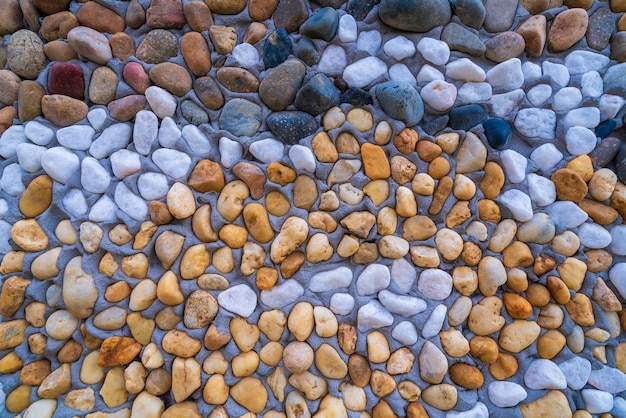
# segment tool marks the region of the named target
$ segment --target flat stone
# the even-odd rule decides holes
[[[487,0],[485,3],[486,16],[484,22],[484,28],[489,32],[494,33],[506,31],[510,29],[516,14],[518,5],[518,1],[514,0],[498,1],[500,0]]]
[[[298,143],[302,139],[315,133],[318,128],[318,124],[312,116],[304,112],[290,111],[272,113],[267,120],[268,126],[277,138],[287,144],[293,144]]]
[[[300,61],[294,60],[288,60],[271,70],[265,78],[261,82],[259,86],[259,95],[265,104],[273,111],[279,111],[283,110],[293,102],[299,89],[305,74],[305,67]],[[276,91],[281,91],[280,95],[275,94]]]
[[[167,61],[178,54],[178,40],[176,35],[164,29],[156,29],[149,32],[142,40],[136,50],[136,57],[140,60],[148,64],[156,64]]]
[[[70,97],[62,95],[47,95],[42,98],[42,112],[47,119],[59,127],[63,127],[71,125],[83,119],[87,116],[88,110],[86,103]]]
[[[189,32],[184,34],[181,40],[181,44],[180,49],[186,64],[193,74],[200,77],[208,73],[212,66],[210,55],[210,50],[207,42],[201,34],[197,32]],[[187,3],[190,4],[203,4],[197,2]]]
[[[516,116],[514,123],[515,128],[523,135],[530,138],[552,139],[555,137],[556,121],[556,115],[554,111],[547,109],[529,108],[527,109],[521,109]]]
[[[152,1],[146,12],[146,22],[151,29],[182,29],[186,22],[183,7],[182,0],[159,0],[155,1]]]
[[[315,65],[319,63],[321,59],[321,55],[316,45],[310,39],[306,38],[300,38],[293,46],[293,55],[303,61],[306,65],[311,66]],[[334,51],[339,51],[335,48],[331,48],[332,45],[330,45],[326,48],[325,52],[330,49],[330,52],[326,52],[327,56],[332,56],[336,55]],[[343,47],[336,47],[342,50],[343,52]]]
[[[475,29],[480,29],[485,19],[486,13],[485,7],[482,1],[476,0],[452,0],[450,3],[455,15],[457,15],[464,24]]]
[[[524,38],[524,47],[527,54],[537,57],[541,56],[547,39],[547,21],[545,15],[535,15],[522,22],[516,31]]]
[[[482,123],[487,119],[487,115],[482,106],[474,104],[470,105],[460,106],[451,110],[449,113],[450,118],[448,124],[452,129],[468,131],[475,126]]]
[[[343,78],[347,84],[351,87],[363,88],[372,83],[387,72],[387,65],[381,60],[375,57],[366,57],[351,64],[346,67],[343,72]]]
[[[67,38],[71,47],[76,51],[79,56],[83,58],[101,65],[104,65],[113,58],[111,48],[108,40],[103,34],[87,27],[79,26],[69,31]]]
[[[485,53],[485,57],[495,62],[500,63],[519,56],[524,50],[526,46],[525,40],[523,36],[517,32],[509,32],[511,31],[501,33],[488,40],[485,44],[486,49]]]
[[[588,27],[586,33],[586,40],[589,47],[599,51],[603,50],[608,44],[614,31],[614,19],[612,14],[609,9],[609,8],[603,7],[599,8],[589,16]]]
[[[125,27],[125,23],[123,18],[113,10],[97,3],[93,2],[88,2],[81,7],[76,14],[76,18],[81,26],[89,27],[99,32],[113,34],[124,31]]]
[[[224,97],[216,81],[210,77],[200,77],[195,80],[194,85],[194,91],[202,103],[208,108],[212,110],[220,109],[224,104]]]
[[[302,24],[308,19],[308,10],[306,4],[303,0],[286,0],[288,1],[281,2],[275,11],[273,15],[274,24],[276,28],[284,28],[285,31],[290,33],[297,31]]]
[[[339,22],[339,18],[336,10],[331,7],[324,7],[318,11],[300,26],[300,34],[301,34],[310,38],[322,39],[329,42],[336,34]]]
[[[301,87],[296,96],[294,104],[297,109],[308,113],[314,116],[316,116],[339,104],[339,91],[325,74],[319,73],[311,78]]]
[[[442,26],[449,22],[451,17],[451,8],[449,2],[438,0],[382,0],[379,6],[379,18],[386,24],[396,29],[414,32],[426,32],[437,26]],[[423,15],[428,15],[430,19],[422,19]]]
[[[485,44],[481,41],[479,37],[468,29],[458,24],[451,22],[445,26],[441,34],[441,40],[445,42],[449,47],[452,50],[463,52],[475,56],[479,56],[483,55],[486,49]]]

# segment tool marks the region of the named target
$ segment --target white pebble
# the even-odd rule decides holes
[[[556,201],[545,208],[546,212],[548,213],[558,229],[569,229],[577,227],[587,220],[588,215],[574,203],[570,201]]]
[[[345,50],[341,46],[333,45],[329,45],[324,50],[318,63],[318,70],[323,73],[329,76],[340,76],[346,68],[347,62],[347,56]]]
[[[391,80],[394,81],[404,82],[410,85],[415,86],[417,85],[416,78],[408,67],[404,64],[400,63],[397,63],[392,65],[389,69],[389,75]]]
[[[418,339],[418,335],[415,326],[412,322],[408,321],[402,321],[396,325],[392,331],[392,337],[396,340],[402,344],[409,346],[415,344]]]
[[[85,125],[75,125],[59,129],[56,134],[57,140],[59,144],[67,148],[75,150],[88,150],[95,134],[95,130],[91,126]]]
[[[452,277],[446,271],[438,269],[425,269],[420,273],[418,281],[418,289],[423,296],[431,300],[444,300],[449,296],[452,290]]]
[[[187,154],[174,150],[162,148],[155,150],[152,154],[152,159],[162,172],[176,180],[181,180],[185,178],[189,170],[191,162],[191,158]]]
[[[353,275],[351,269],[347,267],[339,267],[337,268],[317,273],[312,276],[309,281],[309,289],[313,292],[322,292],[344,288],[348,288],[351,284]]]
[[[28,141],[25,133],[25,129],[23,125],[13,125],[6,130],[0,137],[0,154],[3,158],[8,159],[15,156],[17,146]]]
[[[552,361],[544,359],[534,359],[528,366],[524,378],[524,382],[527,388],[539,390],[542,389],[564,389],[568,386],[564,375],[557,365]]]
[[[567,111],[575,108],[581,104],[582,100],[582,94],[578,88],[572,87],[565,87],[556,92],[553,98],[552,109],[558,112],[561,111]]]
[[[545,103],[552,95],[552,89],[550,85],[546,84],[538,84],[530,89],[527,93],[527,97],[529,101],[533,106],[538,107]]]
[[[91,208],[88,217],[90,221],[97,222],[106,222],[114,220],[117,218],[116,212],[118,208],[112,199],[108,195],[103,195],[99,200],[95,202]]]
[[[67,212],[75,217],[80,217],[87,213],[88,209],[87,202],[84,196],[82,191],[78,189],[70,189],[65,195],[62,201],[63,206]],[[91,209],[95,208],[95,204]]]
[[[182,137],[182,133],[173,119],[168,116],[161,121],[161,125],[159,129],[158,136],[158,140],[159,144],[163,147],[169,148],[173,148],[181,137]]]
[[[463,58],[450,62],[446,66],[445,76],[450,79],[468,82],[483,82],[486,78],[486,74],[483,69],[468,58]]]
[[[388,311],[407,317],[416,315],[426,310],[427,306],[426,302],[424,300],[414,297],[406,295],[399,295],[389,291],[390,290],[381,290],[378,294],[378,299]]]
[[[383,47],[383,51],[390,57],[398,61],[400,61],[405,58],[409,58],[415,55],[416,51],[415,44],[404,36],[396,36],[385,43]]]
[[[582,126],[586,128],[593,129],[599,124],[600,120],[600,112],[598,108],[594,107],[584,107],[571,110],[567,113],[563,120],[563,124],[567,127],[578,126]]]
[[[626,102],[626,100],[620,96],[608,94],[605,94],[600,97],[599,108],[600,112],[608,118],[611,119],[617,116],[617,115],[622,108]]]
[[[424,37],[417,43],[417,49],[422,55],[424,59],[436,65],[443,65],[447,63],[450,56],[450,50],[447,44],[443,41],[428,37]]]
[[[550,139],[554,139],[555,135],[556,121],[556,115],[554,111],[549,109],[530,108],[519,110],[514,123],[515,128],[523,135],[529,138]]]
[[[9,241],[11,238],[11,233],[12,225],[5,221],[1,220],[0,223],[0,254],[5,254],[11,251],[12,247]]]
[[[365,51],[371,55],[376,55],[376,54],[380,47],[382,42],[382,37],[379,31],[371,30],[373,31],[363,31],[358,35],[357,44],[357,50]]]
[[[335,314],[342,315],[349,315],[353,310],[355,305],[355,301],[353,296],[347,293],[335,293],[331,296],[330,303],[330,308]]]
[[[145,94],[147,100],[153,112],[161,119],[174,116],[176,110],[177,104],[175,97],[164,89],[157,86],[151,86],[146,89]]]
[[[492,89],[491,85],[485,82],[467,82],[462,85],[458,90],[457,95],[457,99],[459,102],[468,104],[472,103],[476,103],[480,102],[487,101],[492,97]]]
[[[244,284],[240,284],[229,288],[221,292],[218,296],[218,302],[221,307],[237,315],[243,316],[244,318],[249,316],[255,311],[257,304],[257,295],[250,287]]]
[[[125,149],[123,149],[113,153],[110,158],[110,161],[113,174],[119,179],[123,179],[137,172],[141,169],[141,163],[139,154]]]
[[[527,61],[522,64],[522,71],[524,75],[525,81],[529,81],[541,77],[542,73],[541,66],[540,65]]]
[[[612,394],[603,391],[592,389],[584,389],[581,393],[585,403],[585,407],[588,412],[592,414],[599,414],[609,412],[613,409],[613,405],[614,403]]]
[[[283,284],[277,285],[268,290],[261,291],[260,299],[263,304],[274,309],[279,309],[292,303],[299,299],[304,293],[304,288],[295,280],[286,280]]]
[[[607,247],[612,241],[611,234],[603,227],[595,223],[583,223],[579,228],[578,235],[582,245],[588,248],[595,249],[599,249]]]
[[[314,173],[316,169],[316,162],[315,157],[313,153],[309,147],[301,146],[303,145],[292,145],[289,151],[289,157],[293,164],[293,167],[297,170],[305,170],[309,172]]]
[[[591,362],[583,357],[575,356],[559,364],[559,366],[566,379],[568,387],[574,390],[579,390],[583,388],[587,382],[591,371]]]
[[[601,70],[608,65],[609,59],[607,56],[589,51],[579,50],[570,53],[564,60],[565,65],[571,75],[583,74],[592,71],[597,71]]]
[[[524,76],[521,67],[521,61],[517,58],[513,58],[498,64],[487,72],[486,77],[487,82],[495,89],[500,88],[508,91],[520,88],[524,82]]]
[[[610,367],[602,366],[603,367],[591,371],[588,381],[589,384],[600,390],[614,394],[620,393],[626,390],[626,375],[618,369]]]
[[[93,157],[85,157],[81,163],[81,184],[83,189],[89,192],[98,194],[105,193],[110,184],[110,176],[108,171]]]
[[[581,80],[581,85],[583,96],[595,98],[601,96],[603,92],[603,81],[599,73],[595,71],[591,71],[582,75]]]
[[[100,160],[109,156],[114,152],[120,149],[126,148],[129,145],[132,133],[132,129],[129,124],[121,123],[117,123],[106,128],[92,143],[89,149],[89,153],[95,158]]]
[[[424,339],[429,339],[437,335],[442,330],[443,323],[446,318],[447,312],[447,307],[443,304],[438,304],[432,312],[430,316],[422,328],[422,335]]]
[[[242,159],[243,153],[243,149],[242,145],[238,142],[229,138],[225,137],[221,137],[219,141],[220,160],[222,165],[227,168],[231,168],[233,166]]]
[[[107,111],[102,108],[94,108],[88,112],[87,119],[88,121],[95,130],[101,130],[103,127],[107,117]]]
[[[373,300],[360,308],[359,309],[357,315],[357,322],[359,331],[364,332],[372,329],[381,328],[392,325],[394,320],[392,314],[386,310],[384,308],[379,302]]]
[[[33,173],[38,171],[41,167],[41,160],[46,148],[42,146],[37,145],[28,143],[22,143],[17,146],[16,151],[17,158],[20,165],[26,172]]]
[[[576,156],[590,153],[596,146],[597,138],[594,132],[582,126],[575,126],[568,129],[565,136],[566,146],[569,153]]]
[[[553,63],[548,61],[543,61],[542,66],[543,74],[551,77],[554,82],[560,87],[564,87],[568,85],[570,77],[570,75],[567,69],[564,65],[560,64]]]
[[[0,179],[0,188],[10,195],[13,196],[17,196],[21,195],[25,191],[25,187],[22,181],[22,176],[24,172],[20,165],[13,163],[15,164],[10,164],[5,167],[2,172],[2,176]]]
[[[343,43],[354,42],[357,38],[357,26],[356,21],[352,15],[348,14],[345,14],[340,18],[337,32],[339,40]]]
[[[204,158],[208,157],[211,151],[211,144],[209,138],[196,126],[190,124],[183,127],[182,132],[182,136],[185,140],[191,151],[193,155],[199,157]]]
[[[417,274],[415,266],[403,258],[393,260],[391,271],[391,279],[395,285],[397,287],[404,292],[407,293],[411,290],[417,278]]]
[[[387,71],[387,65],[383,61],[376,57],[370,56],[357,61],[347,66],[343,72],[343,80],[351,87],[356,87],[361,88],[366,86],[385,74]]]
[[[284,153],[284,144],[277,140],[271,138],[267,138],[252,142],[249,147],[250,153],[257,159],[263,163],[267,164],[280,161],[283,157]]]
[[[164,174],[149,172],[148,173],[144,173],[139,176],[137,185],[140,195],[147,200],[157,200],[166,196],[169,190],[169,186],[167,178]]]
[[[49,144],[54,137],[54,131],[50,128],[36,121],[30,121],[22,128],[25,135],[27,139],[34,143],[38,145],[44,146]],[[20,125],[15,125],[11,127],[10,126],[9,130],[13,128]]]
[[[8,204],[6,200],[4,199],[0,199],[0,220],[4,219],[5,216],[8,211]]]
[[[492,105],[492,111],[495,117],[506,118],[513,112],[518,110],[520,104],[525,97],[525,92],[521,89],[517,89],[510,92],[493,95],[490,101]]]
[[[528,397],[525,389],[517,383],[505,381],[493,381],[488,388],[488,392],[489,400],[496,406],[500,408],[507,408],[515,406]]]
[[[500,154],[503,166],[504,166],[505,172],[510,182],[515,183],[519,183],[523,181],[526,175],[527,161],[526,157],[511,149],[508,149],[501,152]]]
[[[538,147],[531,153],[530,158],[534,163],[537,167],[545,172],[547,172],[556,166],[563,158],[563,154],[558,150],[554,144],[550,143],[546,143]]]
[[[614,254],[619,255],[626,255],[626,226],[622,225],[615,225],[611,230],[612,241],[611,250]],[[623,294],[626,295],[626,293]]]
[[[146,155],[150,153],[151,148],[157,137],[158,133],[158,118],[154,113],[148,110],[141,110],[136,114],[133,132],[133,142],[136,150],[139,154]]]
[[[445,80],[444,74],[437,69],[427,64],[422,66],[416,77],[417,84],[426,84],[432,81],[437,80]]]
[[[457,93],[456,87],[452,84],[441,80],[434,80],[426,85],[421,89],[420,94],[425,103],[435,110],[438,111],[443,111],[452,107],[456,101]]]
[[[446,418],[489,418],[489,412],[487,406],[481,402],[477,402],[472,409],[465,411],[459,412],[453,411],[446,413]]]
[[[390,283],[390,273],[388,268],[381,264],[369,264],[357,278],[356,285],[357,293],[362,296],[372,295],[383,289],[387,288]]]
[[[510,189],[502,194],[500,197],[500,202],[507,207],[515,219],[520,222],[525,222],[532,219],[533,213],[531,201],[528,195],[517,189]]]
[[[117,184],[114,194],[114,198],[115,202],[120,209],[133,219],[141,222],[145,220],[148,215],[148,209],[146,201],[134,194],[124,183],[121,182]]]
[[[75,173],[78,171],[80,162],[78,156],[64,147],[54,147],[45,151],[42,157],[42,167],[48,175],[58,182],[64,184],[71,180]]]
[[[556,189],[554,183],[548,178],[530,172],[527,177],[529,193],[531,200],[538,206],[547,206],[555,202],[556,198]]]
[[[248,68],[253,68],[258,64],[259,60],[259,54],[256,48],[252,45],[246,42],[238,44],[234,47],[231,53],[232,57],[239,63],[239,67]]]

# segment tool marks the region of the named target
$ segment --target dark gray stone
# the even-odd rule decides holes
[[[270,115],[267,120],[267,125],[277,138],[287,144],[297,144],[300,140],[313,134],[318,130],[319,125],[315,118],[307,113],[299,111],[285,111],[283,112],[277,112]]]
[[[393,28],[413,32],[426,32],[438,26],[442,26],[446,24],[450,21],[452,11],[448,0],[381,0],[379,7],[379,16],[382,21]]]
[[[375,91],[376,97],[381,107],[386,114],[391,117],[403,121],[408,126],[414,126],[422,119],[424,112],[424,108],[422,99],[418,92],[412,86],[407,83],[395,81],[388,81],[378,85]]]
[[[510,29],[513,23],[517,10],[519,0],[485,0],[484,7],[485,5],[486,14],[484,22],[484,28],[489,32],[493,33],[506,31]]]
[[[450,3],[454,12],[464,24],[473,28],[478,29],[482,26],[485,19],[486,11],[483,2],[480,0],[450,0]]]
[[[296,109],[304,111],[314,116],[316,116],[339,104],[340,92],[326,75],[319,73],[311,78],[308,82],[303,85],[297,93],[294,105]]]
[[[486,49],[485,44],[480,40],[478,36],[468,29],[458,24],[452,22],[445,26],[441,34],[441,40],[447,43],[450,49],[466,53],[475,56],[479,56],[483,55]]]
[[[337,31],[339,19],[337,11],[331,7],[325,7],[317,12],[301,25],[300,30],[301,34],[308,37],[318,39],[322,39],[329,42],[335,35]]]

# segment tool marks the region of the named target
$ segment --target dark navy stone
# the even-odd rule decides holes
[[[313,77],[301,87],[296,96],[294,104],[296,109],[304,111],[314,116],[321,114],[330,108],[339,104],[340,94],[339,90],[335,87],[333,83],[326,75],[319,73]]]
[[[346,11],[353,16],[355,20],[359,21],[364,19],[374,7],[376,5],[380,3],[380,0],[349,0]]]
[[[450,3],[454,12],[465,25],[478,29],[481,27],[484,21],[486,12],[483,2],[480,0],[450,0]]]
[[[487,115],[484,109],[480,105],[474,104],[462,106],[452,109],[449,113],[449,121],[448,126],[455,130],[462,130],[467,131],[477,125],[482,123],[487,119]]]
[[[493,118],[495,119],[489,119],[483,123],[483,127],[485,132],[485,135],[491,147],[495,149],[502,149],[507,143],[511,135],[512,131],[511,127],[509,123],[503,120]]]
[[[291,51],[291,41],[285,29],[280,28],[268,36],[263,48],[263,61],[266,68],[272,68],[277,66],[287,59]]]
[[[378,85],[375,91],[376,97],[381,107],[386,114],[391,117],[403,121],[408,126],[414,126],[422,119],[424,112],[424,108],[422,99],[417,90],[407,83],[396,81],[388,81]]]
[[[363,106],[368,105],[373,103],[371,95],[367,92],[362,89],[354,87],[351,87],[344,92],[341,96],[341,103],[348,103],[354,106]]]
[[[602,139],[607,137],[612,133],[615,128],[617,124],[615,120],[607,120],[602,122],[597,126],[595,130],[596,136],[597,136]]]
[[[267,120],[267,125],[275,136],[280,140],[287,144],[297,144],[301,139],[313,134],[318,130],[319,126],[315,118],[307,113],[299,111],[285,111],[281,112],[276,112],[270,115]]]
[[[306,38],[302,38],[297,41],[293,47],[293,52],[296,57],[303,61],[306,65],[311,66],[315,65],[319,62],[320,58],[320,54],[316,46],[310,39]]]
[[[257,132],[261,125],[262,117],[262,110],[260,106],[245,99],[238,98],[227,101],[223,108],[219,118],[219,127],[231,133],[236,136],[244,136],[251,137]]]
[[[209,117],[206,111],[205,111],[199,106],[191,100],[184,100],[181,105],[181,111],[186,120],[192,124],[199,126],[199,125],[209,123]]]
[[[618,177],[621,182],[626,182],[626,147],[622,147],[618,153],[615,160],[615,164],[617,172],[616,173]]]
[[[449,118],[447,115],[442,115],[444,116],[437,117],[421,125],[424,132],[428,134],[433,136],[442,131],[448,124]]]
[[[614,137],[608,137],[601,140],[600,144],[589,154],[592,164],[597,167],[604,167],[608,166],[615,157],[619,151],[621,147],[621,139]]]
[[[450,4],[448,0],[381,0],[379,7],[379,18],[386,24],[394,28],[411,32],[426,32],[438,26],[446,25],[450,20],[452,15]]]
[[[339,19],[337,11],[331,7],[324,7],[312,16],[300,26],[300,34],[311,38],[322,39],[329,42],[335,35],[338,27]]]

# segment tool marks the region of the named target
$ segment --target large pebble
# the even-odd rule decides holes
[[[10,38],[7,47],[7,62],[9,67],[14,73],[23,78],[30,79],[35,79],[46,65],[46,57],[44,54],[43,44],[41,40],[33,31],[22,29],[13,34]]]

